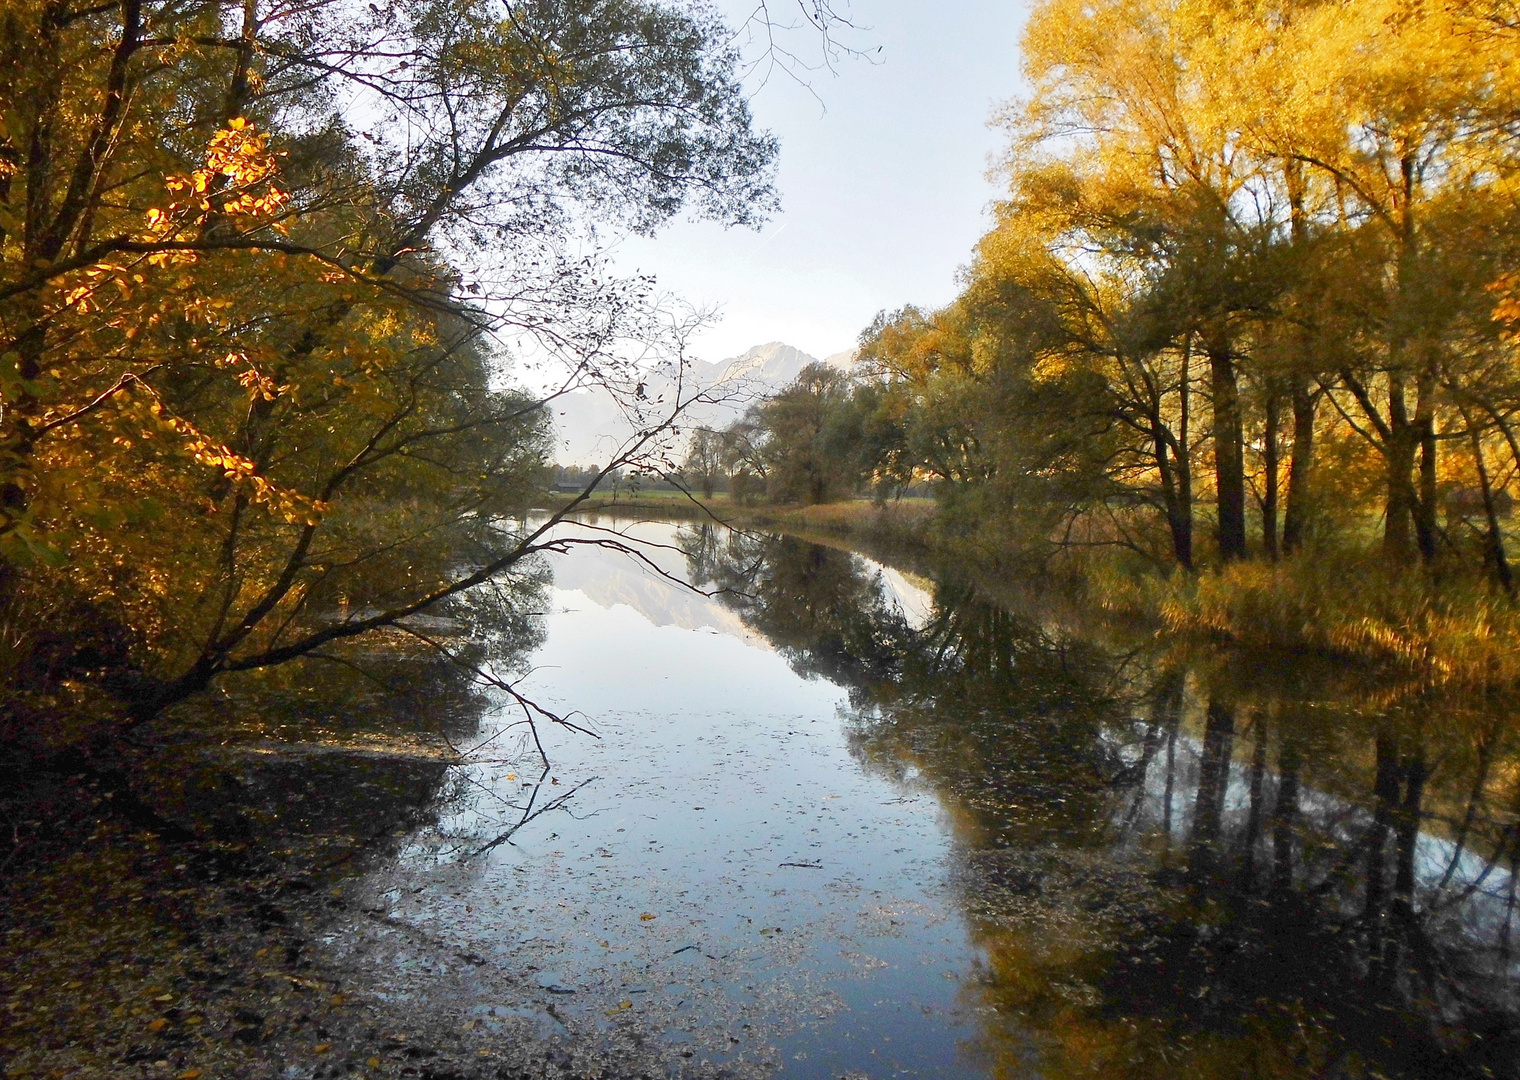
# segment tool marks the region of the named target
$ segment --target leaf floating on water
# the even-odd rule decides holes
[[[640,915],[641,921],[648,921],[656,919],[657,915],[650,913],[644,913]]]

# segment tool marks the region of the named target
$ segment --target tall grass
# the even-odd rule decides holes
[[[782,506],[766,505],[743,508],[723,508],[716,511],[720,517],[738,524],[762,526],[772,525],[804,532],[842,536],[857,535],[880,539],[924,539],[936,511],[931,499],[904,499],[878,503],[863,498],[823,504]]]
[[[1181,574],[1129,587],[1125,603],[1149,608],[1169,632],[1227,639],[1243,645],[1307,651],[1401,669],[1430,683],[1483,688],[1520,683],[1520,608],[1485,581],[1471,576],[1438,578],[1422,570],[1393,567],[1372,557],[1318,554],[1276,563],[1236,563],[1189,577]]]

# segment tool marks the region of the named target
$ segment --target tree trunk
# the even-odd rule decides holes
[[[1278,755],[1279,782],[1274,810],[1273,839],[1274,859],[1273,888],[1280,893],[1291,889],[1293,882],[1293,847],[1299,799],[1299,774],[1301,766],[1301,753],[1296,739],[1284,733]]]
[[[1232,754],[1234,730],[1234,715],[1231,709],[1215,701],[1210,701],[1207,712],[1207,719],[1200,761],[1200,775],[1190,845],[1190,861],[1192,870],[1199,874],[1208,874],[1214,866],[1215,848],[1219,836]]]
[[[1498,518],[1496,505],[1478,430],[1469,416],[1467,420],[1471,445],[1481,490],[1487,527],[1486,541],[1488,561],[1492,563],[1496,578],[1507,594],[1513,599],[1516,594],[1514,578],[1506,556],[1503,534]]]
[[[1191,545],[1191,513],[1184,510],[1178,483],[1172,465],[1172,457],[1163,422],[1159,415],[1153,413],[1151,417],[1154,458],[1160,480],[1169,529],[1173,544],[1174,556],[1182,567],[1189,570],[1193,569]]]
[[[1413,552],[1411,528],[1418,510],[1418,501],[1412,478],[1416,452],[1422,440],[1417,421],[1412,424],[1408,414],[1405,383],[1412,339],[1413,297],[1412,277],[1416,242],[1413,208],[1416,172],[1413,159],[1407,155],[1400,162],[1403,187],[1398,225],[1399,248],[1394,308],[1390,313],[1390,327],[1388,384],[1387,485],[1384,549],[1386,554],[1402,563],[1408,563]],[[1417,416],[1428,400],[1425,394],[1416,404]]]
[[[1314,433],[1318,395],[1311,393],[1306,378],[1296,377],[1291,393],[1293,414],[1293,440],[1289,466],[1288,493],[1281,547],[1283,554],[1291,554],[1300,549],[1305,541],[1311,509],[1311,494]]]
[[[1266,746],[1268,730],[1266,713],[1263,709],[1257,712],[1252,724],[1254,732],[1251,767],[1249,777],[1249,808],[1245,834],[1242,845],[1242,861],[1240,869],[1241,892],[1248,893],[1255,886],[1256,852],[1260,836],[1263,813],[1263,792],[1266,769]]]
[[[1388,734],[1379,734],[1376,740],[1376,770],[1374,782],[1375,812],[1368,843],[1367,876],[1365,899],[1362,916],[1367,936],[1370,962],[1376,967],[1381,961],[1387,914],[1386,846],[1395,819],[1399,790],[1399,772],[1396,741]]]
[[[1311,511],[1311,486],[1315,417],[1319,396],[1311,391],[1311,355],[1310,330],[1302,325],[1296,335],[1294,360],[1290,391],[1293,420],[1293,440],[1289,467],[1288,498],[1281,539],[1281,553],[1290,555],[1301,548],[1305,539]],[[1283,162],[1285,186],[1289,196],[1291,242],[1296,251],[1305,248],[1310,241],[1309,218],[1305,205],[1307,189],[1302,162],[1291,159]]]
[[[1275,563],[1279,557],[1279,548],[1277,527],[1279,484],[1279,428],[1280,396],[1276,388],[1268,389],[1264,405],[1265,422],[1263,464],[1264,468],[1264,490],[1261,507],[1263,544],[1269,558]]]
[[[1236,373],[1227,337],[1218,331],[1206,343],[1209,358],[1213,409],[1218,521],[1217,535],[1220,558],[1226,562],[1246,557],[1245,497],[1242,420]]]
[[[1417,439],[1408,418],[1403,377],[1391,371],[1388,376],[1389,435],[1386,441],[1386,495],[1384,553],[1402,563],[1407,562],[1413,550],[1411,528],[1415,502],[1412,481]]]
[[[1193,495],[1189,443],[1192,336],[1191,332],[1185,338],[1181,361],[1181,376],[1179,386],[1179,421],[1177,437],[1176,464],[1178,499],[1178,517],[1173,532],[1175,549],[1182,564],[1190,571],[1193,567]]]
[[[1435,374],[1427,368],[1417,381],[1417,400],[1415,426],[1419,447],[1419,484],[1414,506],[1414,517],[1417,545],[1422,561],[1430,563],[1438,556],[1437,487],[1438,448],[1434,414]]]

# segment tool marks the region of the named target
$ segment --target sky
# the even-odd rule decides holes
[[[877,312],[911,303],[932,308],[950,301],[957,291],[956,276],[987,224],[986,208],[999,193],[987,170],[1004,140],[988,123],[1000,105],[1021,92],[1019,42],[1026,6],[995,0],[852,0],[835,2],[859,26],[844,39],[870,53],[870,59],[840,57],[834,69],[805,72],[811,91],[778,71],[753,92],[752,107],[759,125],[777,135],[781,144],[778,180],[783,210],[758,232],[678,220],[650,239],[633,237],[619,243],[615,255],[619,270],[655,274],[660,288],[702,308],[718,308],[722,319],[695,338],[695,354],[709,362],[735,356],[755,345],[779,339],[819,358],[849,349]],[[782,35],[782,41],[817,60],[817,40],[800,28]],[[742,23],[754,8],[754,0],[719,0],[732,25]],[[795,0],[770,0],[777,21],[793,20]]]

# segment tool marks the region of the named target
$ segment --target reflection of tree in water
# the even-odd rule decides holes
[[[900,659],[910,652],[911,628],[898,610],[886,601],[877,577],[862,572],[860,560],[849,552],[803,542],[791,537],[739,533],[705,524],[683,531],[682,546],[689,559],[691,581],[699,587],[719,590],[720,599],[777,647],[801,676],[824,678],[862,692],[873,686],[893,684]]]
[[[930,623],[913,630],[857,556],[791,539],[739,537],[698,529],[687,540],[695,578],[717,587],[748,624],[777,643],[800,673],[823,675],[852,689],[854,748],[873,767],[930,784],[953,819],[967,916],[986,957],[985,978],[967,992],[996,1010],[975,1049],[996,1076],[1512,1076],[1519,1057],[1511,976],[1519,748],[1505,704],[1402,690],[1296,658],[1272,659],[1224,653],[1190,657],[1146,643],[1128,652],[1071,637],[992,602],[968,585],[940,582]]]
[[[454,796],[445,750],[472,741],[496,698],[476,672],[509,673],[523,669],[542,640],[547,577],[536,573],[463,594],[434,616],[415,621],[413,633],[397,629],[286,665],[230,676],[219,700],[197,699],[178,707],[174,718],[186,727],[207,726],[225,735],[225,752],[205,753],[193,742],[178,752],[168,746],[143,767],[139,783],[151,793],[149,800],[191,827],[240,840],[261,833],[286,832],[317,837],[324,846],[357,848],[438,815],[442,803]],[[240,751],[251,741],[271,738],[280,741],[260,744],[253,756]]]

